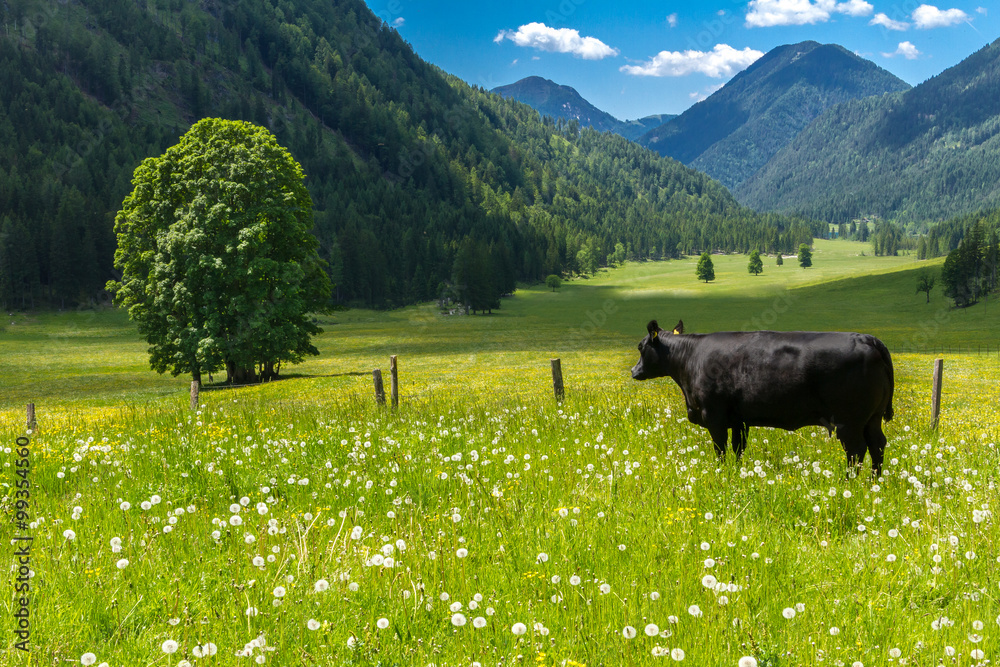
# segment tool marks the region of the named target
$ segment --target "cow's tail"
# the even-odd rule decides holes
[[[887,377],[889,384],[889,397],[887,405],[883,415],[884,421],[888,422],[894,417],[894,412],[892,404],[892,400],[894,389],[894,374],[892,361],[889,351],[882,341],[872,335],[872,343],[881,356],[886,368]]]

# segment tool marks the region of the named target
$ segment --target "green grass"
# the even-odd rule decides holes
[[[188,380],[148,372],[143,344],[119,312],[18,315],[0,336],[3,446],[9,448],[0,505],[14,519],[17,447],[26,401],[37,403],[41,430],[31,436],[32,654],[22,655],[10,630],[1,635],[0,665],[75,663],[88,651],[112,665],[244,664],[313,665],[621,665],[672,662],[661,650],[683,649],[687,664],[735,666],[743,655],[763,665],[983,664],[1000,650],[999,553],[996,542],[998,407],[995,303],[952,312],[936,289],[929,305],[913,289],[922,264],[903,258],[857,257],[860,244],[818,242],[814,270],[766,260],[762,277],[746,274],[746,257],[715,257],[717,283],[697,284],[693,261],[633,265],[567,284],[557,294],[542,288],[522,289],[491,317],[441,317],[431,305],[384,313],[356,311],[326,317],[320,357],[289,371],[296,376],[261,387],[203,391],[198,413],[186,410]],[[731,329],[773,314],[773,329],[849,329],[875,332],[894,350],[897,384],[883,479],[846,479],[841,447],[820,428],[787,432],[754,428],[744,460],[717,462],[706,431],[683,420],[683,398],[670,380],[634,382],[628,374],[648,318],[670,327],[681,317],[691,332]],[[990,345],[994,354],[947,354],[942,427],[931,432],[928,421],[932,348]],[[399,354],[403,404],[395,411],[372,405],[370,369],[388,366],[388,354]],[[551,397],[549,358],[562,358],[568,397],[559,405]],[[22,531],[6,520],[0,532],[4,544]],[[196,657],[207,641],[219,647],[213,658]],[[234,655],[259,638],[269,650],[249,645],[253,659]],[[709,573],[727,590],[703,586]],[[177,653],[162,652],[167,640],[178,642]],[[5,617],[12,620],[12,595],[6,595]]]

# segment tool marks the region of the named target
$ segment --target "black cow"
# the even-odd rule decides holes
[[[631,369],[634,380],[670,376],[683,390],[689,422],[707,427],[720,457],[725,455],[728,433],[732,429],[732,449],[738,458],[745,447],[750,426],[778,427],[791,431],[807,425],[823,425],[832,436],[834,428],[851,464],[859,468],[867,452],[871,454],[873,474],[880,475],[886,441],[880,422],[892,419],[893,368],[889,351],[880,340],[868,334],[807,332],[724,332],[701,335],[683,335],[683,321],[671,333],[661,330],[654,319],[647,325],[648,335],[639,343],[640,361]]]

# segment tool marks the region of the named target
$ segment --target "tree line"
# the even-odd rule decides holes
[[[948,253],[941,272],[941,278],[945,295],[953,299],[956,306],[965,307],[974,304],[997,288],[1000,268],[1000,240],[998,240],[997,217],[995,213],[991,218],[980,218],[968,228],[958,247]]]

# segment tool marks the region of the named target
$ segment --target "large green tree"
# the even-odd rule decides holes
[[[306,314],[323,308],[331,289],[312,235],[312,205],[300,166],[268,130],[246,122],[206,119],[199,122],[160,157],[146,159],[134,172],[132,192],[125,200],[115,222],[118,244],[114,263],[123,273],[121,281],[107,283],[148,341],[151,367],[158,372],[189,373],[198,381],[203,372],[226,368],[229,382],[238,384],[275,378],[282,362],[298,363],[307,355],[319,354],[310,337],[320,332]]]

